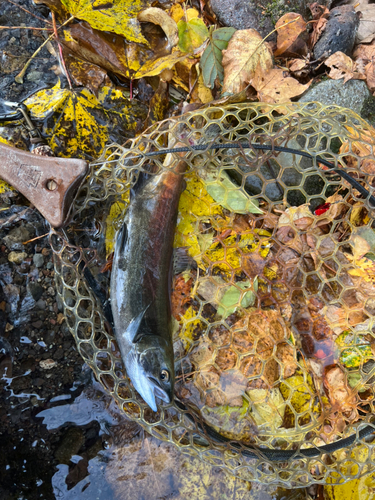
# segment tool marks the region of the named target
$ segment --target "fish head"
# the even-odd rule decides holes
[[[126,362],[127,373],[137,391],[153,411],[157,411],[156,396],[169,404],[173,399],[174,385],[174,364],[173,349],[166,340],[160,337],[152,335],[147,335],[137,342],[128,354]]]

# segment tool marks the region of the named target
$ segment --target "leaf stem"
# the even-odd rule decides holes
[[[46,44],[50,41],[55,37],[55,33],[52,33],[41,45],[34,53],[26,63],[22,70],[21,71],[15,78],[16,83],[18,83],[22,84],[23,82],[23,78],[29,66],[32,61]],[[63,23],[58,29],[60,29],[70,22],[74,19],[74,16],[71,16],[68,20]]]
[[[61,43],[60,43],[56,25],[55,17],[55,13],[53,11],[51,12],[52,16],[53,28],[56,41],[58,45],[61,64],[62,64],[70,89],[70,90],[74,90],[73,89],[70,77],[66,67],[65,60],[63,54]]]

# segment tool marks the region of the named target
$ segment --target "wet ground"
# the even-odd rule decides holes
[[[55,291],[52,257],[48,241],[48,226],[36,210],[29,206],[23,197],[14,192],[0,195],[0,471],[0,496],[1,500],[68,499],[186,499],[297,499],[309,498],[305,490],[286,491],[273,487],[265,487],[238,480],[224,472],[189,457],[178,454],[173,447],[148,436],[139,426],[120,415],[113,401],[105,395],[78,353],[67,327]],[[45,33],[18,28],[13,30],[0,30],[0,98],[15,102],[43,86],[51,86],[57,82],[58,65],[50,46],[45,47],[30,65],[22,84],[15,83],[14,79],[30,56],[45,39]],[[44,27],[43,17],[48,15],[48,9],[34,6],[30,0],[0,0],[0,26],[31,26]]]

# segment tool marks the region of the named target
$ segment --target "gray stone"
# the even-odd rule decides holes
[[[43,287],[38,283],[36,282],[29,282],[27,285],[27,289],[28,291],[32,296],[36,302],[39,302],[39,298],[40,300],[44,291]]]
[[[262,36],[268,35],[273,29],[275,24],[282,16],[288,12],[293,12],[300,13],[306,21],[312,16],[308,4],[305,0],[210,0],[210,6],[220,23],[225,26],[230,26],[240,30],[252,28],[258,30]],[[332,0],[320,0],[318,4],[330,7]],[[276,40],[276,33],[268,37],[268,41],[272,40]]]
[[[314,46],[313,55],[314,59],[326,58],[338,51],[342,52],[350,56],[354,46],[355,39],[359,24],[359,18],[352,5],[343,5],[331,10],[327,23],[322,35]]]
[[[38,268],[42,267],[44,264],[44,258],[42,254],[38,253],[37,253],[33,255],[33,261],[34,265]]]
[[[49,270],[53,269],[54,265],[53,266],[53,262],[49,261],[46,266],[48,270]]]
[[[10,231],[3,239],[5,244],[9,250],[23,250],[24,248],[23,242],[29,241],[30,237],[30,233],[25,227],[21,226]]]
[[[36,82],[41,80],[43,75],[40,71],[37,71],[35,70],[30,72],[26,75],[26,79],[31,82]]]
[[[43,310],[46,308],[46,302],[44,300],[40,299],[35,303],[37,304],[35,304],[38,309]]]
[[[9,253],[8,257],[8,261],[17,264],[21,264],[26,257],[27,257],[27,253],[23,252],[17,252],[13,251]]]
[[[316,101],[325,104],[329,104],[338,105],[352,110],[371,123],[375,124],[375,100],[371,94],[365,82],[358,80],[349,80],[344,85],[343,80],[333,80],[329,79],[321,82],[308,90],[299,100],[299,102],[307,102]]]

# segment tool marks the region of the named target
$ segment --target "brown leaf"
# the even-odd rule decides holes
[[[322,34],[325,29],[327,23],[327,19],[329,15],[329,10],[324,6],[318,4],[318,2],[313,2],[315,3],[308,5],[312,13],[313,19],[316,23],[313,23],[313,31],[310,37],[310,49],[314,46]]]
[[[330,56],[325,62],[325,66],[326,65],[331,68],[329,75],[329,77],[336,80],[344,78],[344,83],[351,79],[364,79],[367,77],[365,75],[358,72],[355,62],[348,56],[342,52],[338,51]]]
[[[265,73],[260,66],[258,66],[251,84],[257,91],[259,100],[268,103],[283,103],[290,102],[290,98],[301,95],[309,87],[311,82],[305,85],[301,84],[282,69],[271,69]]]
[[[223,51],[223,58],[222,62],[224,69],[224,79],[222,93],[229,93],[234,94],[243,91],[254,77],[256,69],[259,65],[259,72],[265,72],[273,67],[273,63],[272,54],[267,44],[263,42],[261,35],[254,29],[240,30],[236,31],[230,40],[227,49]]]
[[[357,33],[356,38],[356,43],[368,43],[374,40],[375,36],[375,5],[371,4],[370,5],[362,6],[360,8],[361,16]]]
[[[100,67],[98,65],[83,61],[75,57],[71,57],[66,49],[64,49],[64,57],[66,66],[69,74],[73,82],[78,86],[86,87],[92,91],[97,96],[99,88],[106,82],[107,86],[111,84],[106,71]]]
[[[344,412],[357,413],[358,395],[355,395],[349,386],[346,375],[342,369],[338,366],[332,366],[326,370],[324,384],[327,390],[330,401],[336,410]]]
[[[277,48],[274,54],[276,56],[283,54],[294,54],[307,55],[307,45],[304,39],[300,35],[306,32],[306,23],[300,14],[294,13],[287,13],[278,20],[275,26],[277,30]]]
[[[171,297],[171,303],[172,315],[179,321],[181,316],[185,311],[184,306],[189,303],[191,299],[190,295],[190,291],[192,286],[193,277],[186,281],[185,280],[184,276],[181,274],[176,277],[174,282],[173,289]]]

